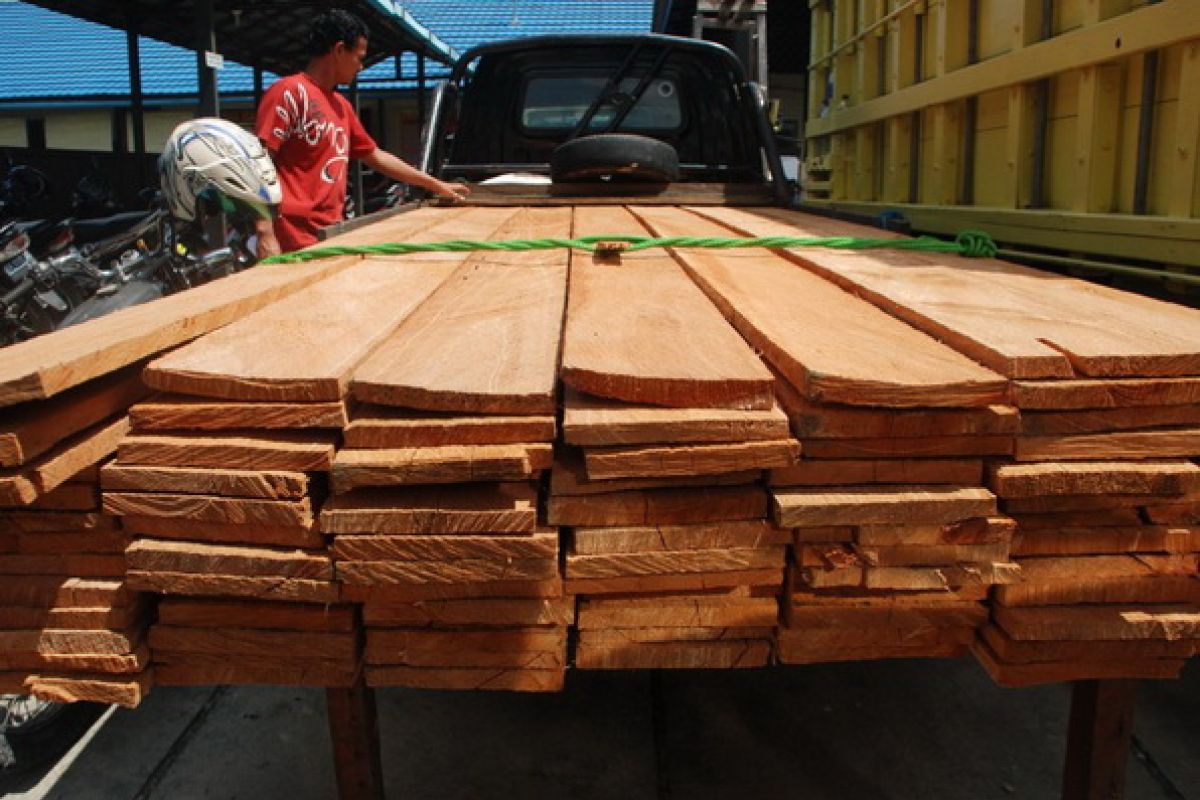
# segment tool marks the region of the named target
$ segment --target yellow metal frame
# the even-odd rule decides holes
[[[1200,202],[1200,1],[1192,0],[1054,0],[1054,19],[1042,20],[1043,0],[882,0],[809,0],[812,39],[807,130],[806,200],[812,204],[871,213],[894,207],[925,229],[950,233],[963,227],[980,227],[1010,243],[1200,267],[1198,236]],[[1150,87],[1141,80],[1146,66],[1152,67]],[[1142,109],[1144,91],[1151,91],[1145,114]]]

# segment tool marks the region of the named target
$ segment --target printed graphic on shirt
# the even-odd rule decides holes
[[[295,87],[298,98],[290,88],[284,91],[281,103],[274,107],[280,123],[272,129],[272,134],[282,142],[291,139],[302,142],[315,150],[323,139],[327,139],[332,147],[333,153],[321,168],[320,174],[323,181],[330,183],[340,180],[345,173],[348,162],[349,134],[342,126],[325,119],[323,111],[318,104],[310,100],[307,89],[303,83],[297,83]]]

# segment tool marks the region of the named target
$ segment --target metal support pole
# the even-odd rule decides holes
[[[351,167],[352,188],[356,215],[362,217],[366,212],[362,168],[362,162],[356,159]],[[356,115],[361,117],[360,104],[360,97],[357,80],[350,84],[350,99]]]
[[[426,64],[424,54],[419,53],[417,57],[417,85],[418,89],[417,98],[417,103],[418,125],[419,129],[424,133],[427,117],[427,113],[426,104],[427,100],[426,91]]]
[[[374,691],[368,687],[360,674],[354,686],[344,689],[327,688],[327,714],[333,750],[335,772],[340,800],[382,800],[384,796],[378,722]]]
[[[764,96],[769,97],[768,37],[767,24],[767,15],[765,11],[756,15],[754,28],[756,65],[757,73],[756,79],[762,89]]]
[[[256,110],[261,103],[264,91],[264,73],[262,67],[256,65],[253,69],[253,98],[254,106]]]
[[[139,187],[146,184],[146,147],[143,91],[141,77],[139,39],[136,21],[130,16],[127,20],[126,36],[131,102],[131,120],[133,136],[133,148],[136,160],[136,173]]]
[[[216,42],[215,38],[213,0],[197,0],[195,7],[196,19],[196,51],[199,94],[199,115],[204,116],[219,116],[219,102],[216,70],[208,66],[205,56],[206,52],[216,52]]]
[[[1063,800],[1121,800],[1125,795],[1125,781],[1130,749],[1137,681],[1133,680],[1087,680],[1074,682],[1073,687],[1062,795]]]

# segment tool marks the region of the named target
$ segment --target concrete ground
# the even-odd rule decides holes
[[[645,800],[724,798],[905,799],[1056,798],[1059,794],[1070,692],[1062,685],[1016,690],[997,689],[976,665],[966,660],[878,662],[748,671],[575,673],[559,696],[382,689],[378,696],[387,795],[408,800],[563,798]],[[48,773],[31,776],[3,797],[87,800],[332,798],[335,790],[322,690],[286,688],[212,687],[156,690],[137,711],[115,710],[101,719],[68,757]],[[1200,799],[1200,659],[1193,659],[1181,680],[1140,685],[1127,797],[1133,800]]]

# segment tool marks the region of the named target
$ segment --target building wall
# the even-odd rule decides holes
[[[0,115],[0,147],[11,147],[22,148],[27,147],[27,143],[25,123],[25,116]]]

